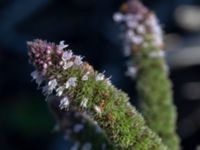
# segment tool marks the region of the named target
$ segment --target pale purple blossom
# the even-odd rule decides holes
[[[117,12],[117,14],[116,12],[113,16],[113,20],[116,22],[120,22],[124,20],[124,17],[122,13]]]
[[[76,65],[80,65],[84,62],[82,62],[82,57],[80,56],[75,56],[74,63]]]
[[[67,90],[70,86],[75,87],[76,85],[77,78],[75,77],[70,77],[67,81],[65,85],[65,86]]]
[[[33,79],[34,81],[35,79],[35,81],[38,85],[39,87],[44,80],[42,75],[36,70],[32,72],[31,75]]]
[[[48,83],[49,92],[50,91],[52,91],[56,88],[57,84],[58,84],[56,79],[52,79],[54,80],[50,80]]]
[[[144,34],[146,32],[145,27],[144,25],[138,25],[137,28],[137,32],[140,34]]]
[[[63,93],[65,88],[64,86],[61,86],[56,89],[57,94],[55,95],[59,96],[62,96]]]
[[[74,53],[70,50],[66,51],[65,51],[62,56],[62,60],[65,61],[66,61],[72,58],[73,54]]]
[[[138,45],[142,44],[143,40],[143,37],[139,35],[135,35],[137,36],[133,36],[131,39],[131,40],[133,43],[134,44]]]
[[[105,76],[103,73],[98,73],[95,78],[96,81],[99,81],[104,80]]]
[[[70,102],[67,96],[63,97],[65,98],[62,98],[59,105],[60,109],[67,109],[69,107],[70,103]]]
[[[131,20],[126,22],[127,27],[128,27],[132,29],[133,29],[137,28],[138,24],[139,23],[134,20],[133,21]]]
[[[99,114],[103,113],[102,112],[100,108],[101,107],[99,107],[96,105],[94,105],[94,110]]]
[[[128,76],[132,78],[135,78],[138,71],[138,69],[137,68],[133,66],[129,66],[127,72],[126,71],[126,76]]]
[[[58,48],[60,50],[62,50],[68,47],[70,45],[64,44],[64,41],[60,41]]]
[[[84,81],[88,80],[89,76],[88,78],[89,72],[88,72],[84,75],[83,76],[81,79],[83,81]]]

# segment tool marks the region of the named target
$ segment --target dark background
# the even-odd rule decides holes
[[[0,0],[0,150],[20,150],[24,149],[33,150],[39,149],[58,150],[66,149],[62,136],[52,132],[54,127],[55,122],[40,91],[37,91],[35,83],[31,81],[30,73],[34,70],[28,62],[26,41],[36,38],[41,38],[50,41],[54,41],[58,43],[61,40],[65,40],[76,53],[84,55],[89,62],[97,69],[101,72],[105,70],[107,75],[112,75],[112,83],[129,94],[133,103],[137,105],[137,96],[135,90],[135,82],[124,75],[126,70],[126,63],[127,59],[123,56],[122,48],[122,44],[119,38],[120,31],[118,26],[112,21],[112,16],[118,9],[123,0],[25,0]],[[197,145],[200,144],[200,49],[199,44],[200,38],[200,27],[194,29],[180,24],[177,20],[177,9],[184,5],[190,5],[195,6],[199,9],[200,0],[145,0],[144,3],[149,7],[156,12],[161,23],[167,34],[166,38],[167,46],[167,60],[171,72],[170,77],[173,81],[174,99],[179,114],[177,126],[178,133],[182,139],[182,148],[185,150],[194,150]],[[198,22],[200,15],[198,11],[194,13]],[[180,14],[178,13],[178,19]],[[187,17],[182,19],[188,19]]]

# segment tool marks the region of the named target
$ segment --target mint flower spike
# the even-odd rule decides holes
[[[137,0],[129,0],[128,2],[122,5],[121,10],[114,15],[114,20],[119,23],[124,27],[123,33],[124,51],[126,55],[132,57],[132,64],[128,68],[127,75],[132,77],[136,79],[136,83],[138,93],[138,97],[140,100],[140,108],[143,115],[147,122],[147,125],[154,131],[162,138],[164,144],[168,146],[170,150],[179,150],[179,139],[176,133],[176,109],[173,103],[171,85],[171,83],[168,77],[168,73],[167,66],[164,59],[165,53],[162,49],[164,44],[163,43],[163,33],[155,14],[147,9],[142,3]]]
[[[55,129],[63,134],[65,138],[68,142],[72,143],[71,149],[88,149],[86,150],[94,149],[98,150],[102,149],[104,150],[108,149],[110,150],[114,149],[113,145],[110,142],[105,135],[105,133],[101,131],[98,125],[97,125],[91,120],[84,115],[74,111],[70,109],[70,112],[65,110],[69,110],[70,102],[69,98],[66,96],[64,96],[64,92],[71,87],[76,87],[76,78],[72,77],[67,80],[63,86],[59,86],[57,78],[53,77],[47,79],[45,75],[48,71],[46,67],[44,68],[42,63],[47,64],[51,64],[47,67],[52,66],[54,59],[50,59],[54,55],[48,55],[53,53],[51,47],[54,47],[56,50],[56,55],[62,56],[62,61],[59,61],[59,66],[65,70],[71,67],[65,68],[66,63],[70,62],[74,65],[77,64],[77,65],[82,63],[82,57],[77,56],[74,61],[70,61],[73,56],[72,50],[62,51],[69,46],[64,44],[64,41],[61,41],[59,45],[51,44],[41,40],[36,40],[33,42],[27,42],[29,48],[32,49],[29,53],[30,59],[32,63],[35,59],[35,66],[38,66],[39,69],[31,73],[33,80],[35,80],[39,87],[43,84],[42,90],[45,96],[47,96],[46,100],[52,113],[53,113],[57,121],[57,125]],[[88,99],[84,98],[81,103],[80,107],[87,107],[87,103]],[[86,81],[89,74],[87,71],[83,80]],[[43,56],[45,48],[47,51],[48,49],[47,56]],[[57,95],[55,96],[48,96],[50,95]],[[91,132],[93,134],[87,134]]]
[[[36,70],[42,74],[44,78],[44,83],[42,84],[49,86],[48,82],[55,79],[57,82],[57,84],[53,91],[52,91],[47,94],[56,95],[61,95],[60,98],[67,97],[67,101],[63,100],[59,102],[60,109],[65,110],[66,112],[71,110],[85,114],[89,116],[93,121],[97,123],[104,132],[108,138],[117,149],[138,150],[167,150],[166,146],[162,144],[161,139],[145,125],[145,122],[143,118],[137,111],[128,101],[129,99],[125,93],[120,90],[116,88],[111,84],[109,79],[105,77],[102,73],[99,73],[93,69],[93,67],[86,62],[82,61],[80,64],[75,64],[71,67],[67,69],[63,69],[64,62],[68,63],[70,61],[74,62],[76,55],[72,55],[69,59],[63,61],[62,57],[65,51],[59,49],[59,45],[40,40],[35,40],[32,42],[28,42],[30,60],[36,68]],[[71,77],[76,78],[75,83],[67,88],[65,86]],[[65,87],[65,88],[62,94],[56,93],[56,89],[64,86]],[[88,76],[88,80],[81,80],[86,73]],[[52,87],[48,87],[47,90],[52,89]],[[45,68],[44,64],[48,64]],[[85,97],[87,101],[85,105]],[[49,51],[48,53],[45,51]]]
[[[107,138],[104,133],[97,124],[96,124],[89,118],[85,115],[78,112],[72,110],[70,111],[60,110],[59,104],[60,99],[57,97],[53,96],[48,99],[48,103],[49,107],[55,118],[57,122],[56,131],[58,131],[64,135],[65,140],[72,144],[70,144],[71,146],[67,149],[74,150],[82,149],[91,150],[93,149],[98,150],[114,150],[113,146]]]

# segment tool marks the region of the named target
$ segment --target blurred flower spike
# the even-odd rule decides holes
[[[114,21],[121,24],[123,29],[126,31],[123,34],[123,35],[125,54],[127,56],[131,55],[131,51],[137,51],[141,48],[143,48],[147,47],[149,43],[154,47],[157,47],[162,48],[163,46],[163,37],[161,28],[156,17],[154,13],[147,9],[142,3],[137,0],[129,0],[129,1],[121,6],[120,12],[115,13],[113,17]]]

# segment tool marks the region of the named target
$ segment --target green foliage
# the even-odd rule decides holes
[[[68,142],[73,143],[71,149],[72,147],[83,148],[85,144],[90,144],[92,145],[92,149],[98,150],[107,149],[111,150],[115,148],[113,146],[111,143],[107,138],[104,133],[100,128],[100,127],[95,124],[94,121],[89,118],[83,114],[74,111],[70,111],[68,112],[64,110],[63,111],[58,107],[59,103],[58,104],[59,100],[57,97],[53,97],[49,98],[48,103],[50,107],[50,109],[53,113],[57,122],[59,131],[63,134],[65,138]]]
[[[176,120],[177,118],[176,113],[176,109],[173,103],[171,86],[171,82],[168,78],[167,68],[163,57],[151,57],[148,55],[152,52],[158,52],[161,50],[154,47],[149,44],[149,45],[140,49],[137,53],[133,54],[133,58],[136,63],[138,67],[137,82],[137,88],[140,101],[141,105],[141,110],[150,128],[158,134],[162,138],[164,143],[172,150],[176,150],[179,149],[179,139],[176,133]]]

